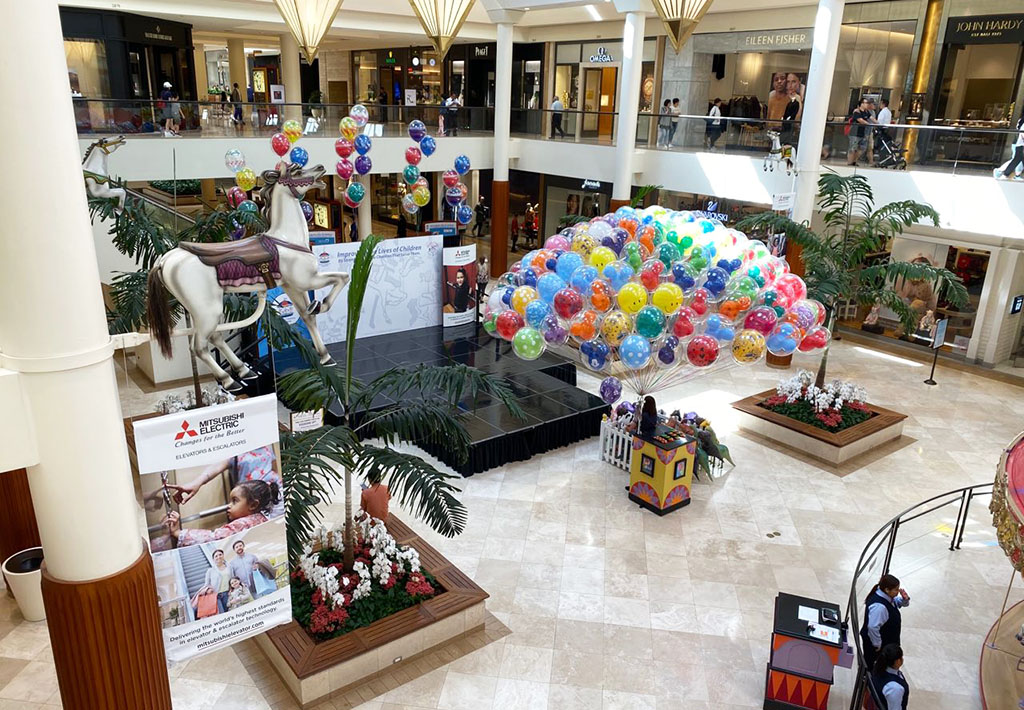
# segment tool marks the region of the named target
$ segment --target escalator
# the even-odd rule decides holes
[[[188,592],[188,597],[192,599],[205,582],[206,572],[211,566],[201,546],[197,545],[177,548]]]

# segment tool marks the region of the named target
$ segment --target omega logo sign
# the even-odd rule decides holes
[[[807,43],[807,34],[804,32],[793,32],[791,33],[784,33],[753,35],[745,37],[744,44],[748,46],[778,46],[801,45]]]
[[[613,61],[613,57],[607,53],[604,47],[598,47],[597,54],[590,56],[590,62],[601,63],[608,63]]]

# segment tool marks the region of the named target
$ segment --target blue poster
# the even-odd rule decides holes
[[[301,319],[295,305],[281,287],[276,287],[267,291],[267,306],[274,308],[283,319],[290,324],[295,326],[298,332],[304,337],[310,339],[310,334],[305,324]],[[264,331],[261,319],[257,328],[257,337],[261,339],[259,343],[259,354],[261,358],[266,356],[269,352],[267,340],[263,340]],[[288,348],[285,352],[290,352],[296,348]]]

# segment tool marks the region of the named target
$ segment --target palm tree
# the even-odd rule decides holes
[[[348,287],[345,367],[324,367],[305,340],[297,343],[310,368],[287,374],[278,383],[278,397],[290,407],[300,411],[326,409],[336,403],[341,407],[340,424],[302,433],[284,435],[282,442],[282,464],[287,492],[286,510],[290,557],[295,560],[323,518],[316,506],[327,498],[340,478],[345,502],[343,566],[353,568],[355,543],[352,495],[354,473],[370,483],[385,482],[396,499],[442,535],[450,538],[464,531],[467,515],[452,481],[460,477],[440,470],[416,455],[395,450],[394,445],[402,442],[444,446],[463,462],[468,455],[470,440],[458,414],[457,403],[484,394],[504,404],[516,416],[522,415],[509,386],[501,380],[461,364],[392,369],[368,383],[359,382],[352,374],[353,353],[360,315],[378,237],[371,235],[362,242],[355,258]],[[385,397],[397,403],[374,408],[373,403]],[[335,466],[343,471],[339,478]]]
[[[807,223],[797,223],[782,215],[772,212],[764,212],[744,219],[735,226],[742,230],[763,230],[785,234],[786,239],[801,247],[809,298],[819,300],[826,308],[826,325],[833,336],[837,327],[837,307],[842,300],[852,300],[862,305],[872,305],[877,302],[893,311],[899,318],[906,333],[916,330],[919,317],[894,289],[906,281],[928,281],[953,307],[966,303],[967,293],[961,279],[947,269],[928,264],[889,260],[881,263],[864,264],[867,257],[887,250],[890,240],[914,224],[926,220],[938,227],[939,215],[931,206],[909,200],[890,203],[876,209],[872,190],[866,178],[858,174],[842,176],[830,171],[820,176],[818,199],[824,225],[820,233],[813,232]],[[825,347],[818,369],[816,383],[819,387],[824,385],[829,348]]]

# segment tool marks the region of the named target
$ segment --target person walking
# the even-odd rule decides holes
[[[452,136],[457,136],[457,130],[458,112],[461,107],[461,104],[455,91],[452,91],[445,103],[445,135]]]
[[[387,110],[388,98],[387,93],[382,86],[378,92],[377,99],[379,114],[379,119],[381,123],[387,123],[388,119],[387,114]]]
[[[517,213],[513,213],[510,226],[511,244],[511,251],[515,252],[519,250],[517,245],[520,234],[520,226]]]
[[[714,151],[716,142],[722,134],[721,107],[722,100],[716,96],[708,113],[707,131],[709,146],[710,150]]]
[[[533,247],[535,236],[535,208],[531,203],[527,203],[524,217],[523,226],[525,232],[527,249],[532,249]]]
[[[674,143],[674,138],[678,128],[681,112],[680,105],[680,101],[677,97],[672,99],[671,117],[670,130],[668,143],[668,147],[671,147]]]
[[[486,288],[489,283],[490,278],[489,267],[489,263],[486,257],[482,256],[478,258],[477,273],[477,301],[480,305],[486,295]]]
[[[241,96],[238,83],[235,82],[231,91],[232,117],[232,122],[237,126],[244,126],[243,113],[242,111]]]
[[[870,683],[878,700],[883,703],[878,710],[907,710],[909,699],[909,685],[900,669],[903,665],[904,661],[902,648],[897,644],[890,644],[883,647],[880,652],[875,665],[871,670]]]
[[[404,210],[400,210],[397,226],[397,238],[405,238],[407,235],[408,223],[405,216]]]
[[[901,632],[901,609],[909,606],[910,598],[906,591],[900,587],[900,580],[891,574],[884,574],[868,595],[865,601],[864,621],[860,633],[862,640],[864,659],[869,668],[874,666],[882,648],[891,644],[899,645]]]
[[[562,126],[562,120],[564,107],[561,101],[557,95],[555,95],[551,104],[552,118],[552,138],[557,131],[560,138],[565,138],[565,133]]]
[[[859,156],[865,152],[867,147],[867,131],[872,122],[869,100],[865,97],[860,100],[857,108],[853,111],[849,120],[849,144],[847,160],[848,165],[852,166],[856,165]]]
[[[661,108],[658,123],[658,131],[657,148],[668,147],[671,127],[671,100],[665,99]]]
[[[478,197],[478,201],[474,208],[475,217],[474,232],[474,237],[481,238],[486,221],[487,209],[485,205],[485,200],[482,195]]]
[[[1012,145],[1012,154],[1011,159],[1000,174],[997,168],[996,172],[997,179],[1009,179],[1014,176],[1015,172],[1019,166],[1024,165],[1024,114],[1016,123],[1017,137],[1015,141]],[[1019,177],[1014,179],[1020,179]]]

